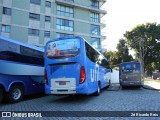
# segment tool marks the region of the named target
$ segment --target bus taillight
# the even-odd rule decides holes
[[[45,84],[48,84],[48,78],[47,73],[45,68],[44,71]]]
[[[80,84],[81,84],[85,81],[86,77],[85,69],[84,66],[82,66],[80,72]]]

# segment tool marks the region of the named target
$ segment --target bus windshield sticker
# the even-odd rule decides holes
[[[131,65],[129,64],[127,64],[126,67],[126,69],[131,69]]]
[[[137,64],[132,64],[134,65],[128,64],[124,65],[126,66],[122,66],[121,70],[122,68],[122,72],[127,73],[131,72],[132,73],[139,73],[140,71],[140,66]]]
[[[79,53],[80,49],[80,42],[76,39],[68,39],[66,40],[62,40],[49,43],[47,47],[47,51],[46,54],[48,58],[61,58],[75,56]]]

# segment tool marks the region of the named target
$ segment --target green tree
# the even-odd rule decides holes
[[[118,67],[119,62],[118,60],[118,56],[116,51],[106,51],[105,53],[104,51],[104,56],[107,57],[110,62],[111,67],[112,66],[117,65]]]
[[[160,58],[160,50],[159,48],[160,44],[159,39],[160,41],[160,25],[157,25],[157,23],[147,23],[146,25],[142,24],[137,26],[130,31],[127,31],[124,35],[125,39],[126,38],[128,46],[133,49],[136,53],[136,56],[139,57],[139,48],[140,48],[139,43],[141,41],[144,43],[144,47],[140,49],[143,49],[144,49],[145,52],[143,53],[145,54],[144,59],[144,67],[146,70],[147,71],[151,72],[151,70],[159,68],[158,69],[160,70],[159,64]],[[154,67],[153,65],[154,63]]]
[[[115,67],[120,66],[118,65],[122,62],[128,62],[133,60],[132,56],[130,54],[129,56],[129,51],[127,45],[126,46],[126,41],[124,39],[120,39],[118,44],[117,45],[117,51],[107,51],[104,53],[104,57],[105,56],[109,59],[110,63],[110,65],[113,67]]]
[[[128,62],[133,60],[133,59],[131,55],[129,55],[129,50],[126,43],[125,39],[120,39],[118,44],[117,45],[117,50],[118,50],[117,54],[119,57],[119,61],[122,62]]]

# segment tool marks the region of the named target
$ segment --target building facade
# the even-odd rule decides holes
[[[52,39],[60,37],[69,36],[82,36],[95,47],[100,49],[102,40],[106,39],[106,36],[101,33],[101,29],[105,28],[105,23],[102,22],[101,19],[107,12],[100,7],[107,1],[105,0],[0,0],[0,35],[32,44],[40,46],[44,46],[46,42]]]

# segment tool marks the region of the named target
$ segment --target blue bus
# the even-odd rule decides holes
[[[81,37],[75,36],[71,37],[65,38],[60,38],[54,39],[48,42],[45,47],[44,57],[45,59],[45,90],[46,94],[64,95],[65,94],[89,94],[96,93],[96,95],[99,95],[101,89],[105,87],[109,86],[110,80],[110,72],[111,72],[108,61],[104,56],[90,45],[86,40]]]
[[[27,44],[1,36],[0,37],[0,102],[5,97],[8,102],[13,103],[21,101],[22,97],[26,95],[37,93],[44,92],[44,57],[43,59],[44,49],[39,47],[38,47]]]
[[[124,62],[120,64],[119,67],[119,78],[120,86],[121,84],[122,88],[125,88],[127,86],[134,86],[141,87],[144,83],[142,72],[142,67],[140,62]]]

